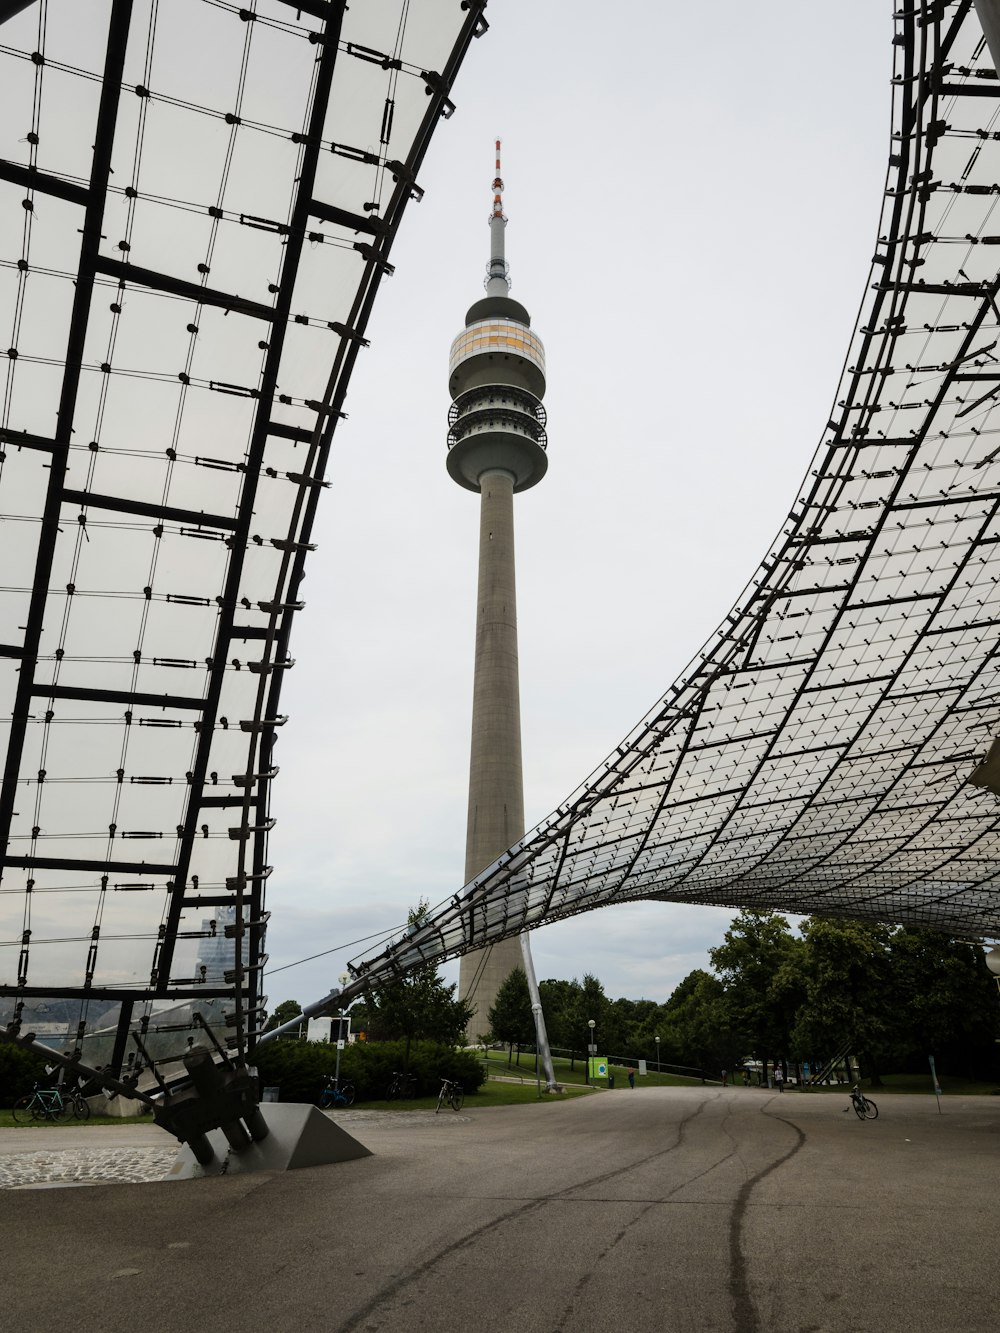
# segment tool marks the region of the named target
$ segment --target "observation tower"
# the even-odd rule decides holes
[[[466,884],[524,835],[524,820],[515,583],[513,495],[540,482],[547,469],[544,407],[545,365],[543,344],[530,327],[529,312],[509,295],[509,267],[505,259],[500,144],[497,139],[493,208],[489,220],[491,243],[484,296],[468,309],[464,329],[452,343],[449,366],[450,409],[447,468],[456,483],[481,495],[481,511],[474,689],[465,876]],[[525,968],[534,1005],[538,1000],[527,934],[463,956],[460,967],[459,995],[476,1007],[469,1034],[485,1033],[498,988],[516,966]]]

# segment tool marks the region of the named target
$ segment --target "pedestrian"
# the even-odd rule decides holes
[[[744,1067],[743,1074],[743,1082],[745,1087],[751,1087],[751,1073],[749,1067]]]
[[[784,1073],[781,1065],[776,1064],[774,1070],[774,1081],[778,1088],[779,1092],[783,1093],[783,1089]]]
[[[630,1089],[634,1089],[635,1085],[635,1070],[631,1067],[628,1071],[628,1080]]]
[[[722,1068],[721,1075],[721,1082],[723,1088],[727,1087],[727,1070]]]

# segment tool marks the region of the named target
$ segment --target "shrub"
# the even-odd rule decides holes
[[[10,1108],[21,1096],[31,1093],[34,1083],[46,1081],[44,1058],[21,1047],[4,1042],[0,1044],[0,1107]]]
[[[277,1040],[260,1046],[254,1057],[262,1086],[279,1086],[281,1102],[314,1102],[318,1099],[325,1077],[334,1073],[336,1066],[336,1049],[327,1044]],[[462,1083],[468,1093],[478,1090],[485,1078],[484,1069],[473,1053],[434,1043],[411,1044],[408,1072],[416,1077],[415,1096],[437,1094],[442,1077]],[[355,1084],[357,1102],[384,1099],[394,1071],[402,1069],[405,1043],[400,1042],[354,1043],[342,1052],[340,1074]]]

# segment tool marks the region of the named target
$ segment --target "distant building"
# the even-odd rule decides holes
[[[219,908],[214,918],[201,920],[203,936],[199,941],[198,955],[194,975],[208,983],[223,984],[223,973],[234,968],[236,955],[234,940],[225,936],[225,927],[236,923],[236,907]]]

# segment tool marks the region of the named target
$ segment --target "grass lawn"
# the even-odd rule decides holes
[[[80,1121],[71,1116],[66,1119],[57,1121],[39,1120],[30,1122],[26,1127],[15,1124],[11,1109],[0,1108],[0,1128],[45,1128],[49,1126],[67,1129],[77,1127],[82,1130],[92,1125],[110,1125],[127,1126],[135,1124],[143,1124],[148,1125],[153,1123],[152,1116],[131,1117],[127,1118],[100,1116],[93,1116],[86,1121]]]
[[[861,1079],[862,1090],[876,1095],[880,1092],[934,1095],[934,1090],[929,1071],[925,1074],[889,1074],[881,1076],[881,1087],[874,1087],[869,1079]],[[1000,1083],[993,1081],[978,1081],[957,1076],[939,1075],[938,1080],[943,1095],[975,1096],[980,1095],[1000,1095]],[[850,1084],[828,1086],[796,1088],[786,1084],[786,1091],[798,1091],[809,1095],[832,1093],[842,1095],[849,1094]]]
[[[510,1083],[489,1079],[478,1092],[466,1094],[463,1112],[486,1107],[529,1103],[538,1101],[538,1092],[536,1083],[533,1077],[530,1082]],[[375,1100],[355,1103],[355,1109],[390,1111],[434,1110],[437,1105],[437,1094],[407,1100]],[[544,1080],[542,1086],[542,1100],[548,1102],[558,1101],[559,1097],[551,1097],[546,1094]],[[584,1088],[567,1088],[567,1095],[586,1095]],[[450,1107],[443,1107],[441,1114],[453,1114]]]
[[[491,1050],[486,1055],[491,1075],[503,1077],[518,1077],[535,1084],[534,1055],[523,1053],[520,1065],[508,1062],[506,1051]],[[569,1087],[585,1084],[584,1066],[578,1057],[571,1069],[569,1060],[563,1057],[553,1057],[554,1072],[557,1081]],[[636,1086],[700,1086],[702,1080],[664,1073],[658,1073],[647,1066],[649,1072],[644,1076],[636,1075]],[[628,1066],[611,1065],[610,1070],[615,1080],[614,1090],[628,1089]],[[607,1089],[607,1080],[599,1080],[597,1087]]]

